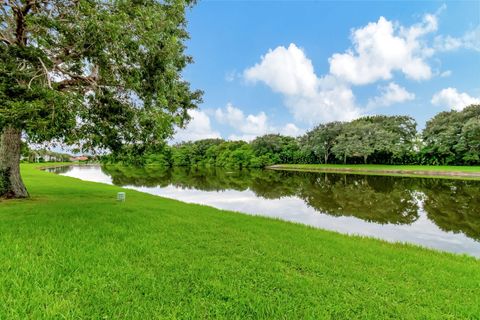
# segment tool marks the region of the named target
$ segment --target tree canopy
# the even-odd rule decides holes
[[[190,89],[190,84],[182,79],[181,72],[192,59],[184,53],[185,47],[184,42],[187,38],[185,11],[193,1],[169,0],[164,1],[148,0],[139,1],[121,0],[5,0],[0,2],[2,7],[0,29],[0,125],[3,147],[7,152],[1,155],[0,170],[16,173],[18,161],[16,146],[20,136],[31,142],[55,141],[76,146],[83,151],[104,149],[116,154],[126,151],[135,154],[140,154],[160,144],[173,134],[175,126],[182,127],[188,119],[188,110],[195,108],[201,99],[201,92]],[[14,178],[10,183],[17,184]]]
[[[276,164],[297,163],[354,163],[395,164],[444,164],[467,165],[480,164],[480,105],[473,105],[461,111],[441,112],[429,121],[422,134],[417,132],[415,119],[407,116],[387,116],[381,115],[364,117],[348,122],[333,122],[318,125],[303,135],[296,138],[274,134],[261,136],[248,143],[244,141],[225,141],[221,139],[209,139],[180,143],[171,147],[166,146],[161,153],[164,157],[158,164],[177,166],[194,166],[245,168],[258,168]],[[140,162],[147,163],[154,163],[158,153],[145,153]],[[107,156],[106,161],[115,159]]]
[[[434,164],[480,164],[480,105],[472,105],[460,111],[441,112],[433,118],[427,122],[425,130],[423,132],[423,137],[424,147],[421,154],[423,163]]]

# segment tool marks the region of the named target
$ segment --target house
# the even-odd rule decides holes
[[[75,162],[84,161],[88,161],[89,159],[88,157],[84,156],[79,156],[75,157],[71,157],[70,160],[70,161]]]
[[[46,150],[29,150],[28,155],[23,155],[22,158],[23,161],[34,162],[36,163],[41,162],[59,162],[68,161],[68,160],[70,156],[66,154],[63,154],[50,151]]]

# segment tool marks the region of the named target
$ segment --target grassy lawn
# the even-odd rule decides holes
[[[286,164],[272,166],[269,168],[280,170],[308,171],[315,172],[339,172],[346,173],[369,174],[399,175],[406,176],[422,176],[426,177],[434,175],[436,177],[445,177],[449,178],[454,177],[463,177],[480,178],[480,166],[434,166],[412,165],[392,165],[358,164],[354,165],[332,164]]]
[[[115,197],[120,188],[77,180],[39,171],[32,165],[23,165],[22,171],[32,196],[31,200],[0,202],[0,319],[24,318],[147,319],[157,318],[298,319],[375,319],[430,319],[477,318],[480,314],[480,261],[470,257],[437,252],[415,247],[338,234],[266,218],[249,216],[157,197],[128,190],[126,203],[116,203]]]

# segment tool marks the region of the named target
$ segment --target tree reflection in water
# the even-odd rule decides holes
[[[422,190],[425,195],[424,208],[427,213],[428,218],[445,231],[461,232],[471,238],[480,240],[480,181],[455,180],[423,179],[422,184]]]
[[[251,190],[259,197],[270,199],[293,196],[301,198],[308,205],[320,212],[335,216],[351,216],[370,222],[385,224],[410,224],[417,220],[422,206],[428,218],[445,231],[461,232],[471,238],[480,240],[480,181],[455,180],[428,178],[417,178],[319,173],[294,172],[265,170],[244,170],[238,171],[216,168],[188,168],[180,167],[169,169],[108,167],[101,170],[112,177],[114,184],[122,186],[128,185],[153,187],[157,186],[164,187],[171,185],[181,188],[208,191],[236,190],[240,191]]]

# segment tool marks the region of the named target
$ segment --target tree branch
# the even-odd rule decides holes
[[[0,36],[0,41],[4,42],[5,44],[10,45],[12,44],[12,42],[3,36]]]
[[[85,85],[87,87],[94,87],[98,86],[98,82],[99,78],[98,73],[98,69],[94,68],[91,75],[87,76],[83,76],[71,73],[67,70],[65,70],[56,64],[54,68],[63,74],[69,77],[71,79],[66,79],[62,81],[58,82],[58,87],[61,91],[71,86],[81,85]]]
[[[42,76],[42,73],[39,74],[38,71],[31,79],[28,84],[28,88],[31,89],[31,85],[34,80],[39,77]]]
[[[61,81],[57,83],[59,91],[60,90],[64,90],[70,87],[75,86],[84,86],[85,88],[90,87],[92,88],[97,86],[97,83],[95,78],[90,76],[83,76],[73,75],[66,73],[64,74],[67,74],[70,78],[71,79],[66,79]]]
[[[26,25],[25,18],[36,3],[36,0],[28,0],[23,7],[19,7],[16,5],[12,5],[12,9],[15,15],[16,19],[16,40],[17,44],[22,46],[26,45],[27,41],[26,32]]]
[[[44,69],[45,76],[47,80],[48,86],[51,90],[52,88],[52,87],[49,74],[47,69],[42,59],[40,57],[38,58],[41,64],[43,69]]]

